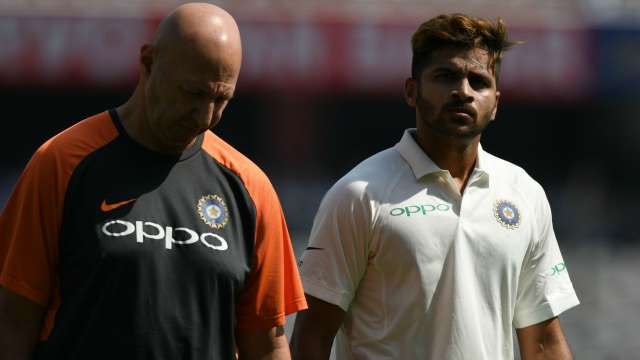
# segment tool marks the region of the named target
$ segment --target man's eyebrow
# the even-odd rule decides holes
[[[232,99],[234,95],[233,92],[229,91],[228,91],[221,93],[219,97],[220,97],[224,100],[230,100]]]
[[[432,71],[443,71],[458,72],[462,71],[462,68],[458,66],[452,65],[438,65],[433,68]]]
[[[218,97],[222,97],[226,99],[231,99],[234,93],[233,88],[231,85],[217,83],[211,84],[194,82],[187,83],[187,86],[192,88],[197,89],[208,95]]]
[[[215,92],[217,91],[217,95],[227,99],[229,99],[233,97],[234,93],[233,89],[229,86],[224,86],[226,87],[217,87],[212,91]]]
[[[462,66],[453,62],[450,63],[438,64],[431,69],[431,72],[442,72],[461,73],[466,72],[486,77],[491,77],[491,71],[487,68],[483,66],[467,66],[469,67]],[[479,65],[478,63],[474,65]]]
[[[435,66],[429,70],[430,73],[434,73],[435,74],[439,73],[460,74],[464,71],[463,70],[460,66],[456,66],[455,64],[441,64]]]

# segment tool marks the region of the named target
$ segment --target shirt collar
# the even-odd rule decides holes
[[[490,160],[488,155],[483,149],[480,143],[478,145],[476,165],[475,170],[479,172],[481,176],[485,176],[488,178],[490,174]]]
[[[411,168],[417,180],[429,174],[436,173],[444,173],[449,171],[440,168],[434,163],[418,144],[415,139],[416,129],[412,128],[405,131],[400,141],[394,147],[401,155]],[[489,176],[489,168],[488,170],[489,161],[488,154],[483,150],[480,144],[478,146],[478,152],[475,170],[478,171],[480,176]]]

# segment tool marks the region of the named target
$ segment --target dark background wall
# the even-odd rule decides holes
[[[635,177],[639,174],[637,126],[635,103],[603,99],[594,99],[584,103],[554,103],[502,102],[495,122],[490,125],[483,137],[483,146],[487,151],[523,167],[544,186],[549,193],[559,236],[564,241],[572,241],[577,234],[595,236],[610,235],[612,242],[632,242],[638,239],[635,204],[639,200]],[[312,190],[305,196],[313,198],[312,202],[293,196],[284,202],[285,210],[297,208],[300,201],[308,210],[290,212],[290,225],[295,231],[304,232],[309,228],[314,207],[324,191],[337,179],[361,160],[396,143],[405,128],[415,126],[414,112],[404,104],[399,89],[396,95],[371,95],[353,94],[336,97],[325,95],[311,99],[293,94],[253,93],[243,90],[234,98],[215,132],[249,156],[269,174],[286,197],[289,187],[305,186],[305,182]],[[0,162],[5,178],[0,200],[4,201],[15,177],[37,147],[49,137],[81,119],[125,102],[132,89],[123,87],[103,90],[84,88],[56,90],[49,89],[17,88],[0,92],[3,103],[4,123],[0,145]]]

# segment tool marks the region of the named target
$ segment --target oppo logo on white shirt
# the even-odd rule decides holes
[[[131,222],[123,220],[113,220],[105,223],[102,227],[102,232],[106,235],[112,237],[122,237],[135,234],[136,243],[143,243],[145,239],[158,240],[164,240],[164,245],[166,249],[172,249],[174,245],[191,245],[199,242],[211,249],[219,251],[224,251],[228,249],[228,242],[222,237],[213,233],[204,233],[200,234],[193,230],[185,227],[180,227],[174,228],[170,226],[162,226],[153,222],[143,221],[139,221]]]
[[[566,270],[566,266],[564,262],[560,262],[552,267],[547,274],[549,276],[554,276],[559,275],[564,271]]]
[[[423,205],[412,205],[401,207],[394,208],[390,210],[390,216],[405,216],[409,217],[417,215],[426,215],[430,213],[437,212],[445,212],[450,210],[451,206],[447,204],[440,204],[434,205],[427,204]]]

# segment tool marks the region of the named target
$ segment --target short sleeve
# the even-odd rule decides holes
[[[553,229],[551,212],[548,201],[543,190],[539,187],[539,195],[536,196],[537,204],[534,210],[537,227],[536,237],[531,242],[520,274],[514,318],[514,325],[517,329],[536,324],[556,316],[580,303],[572,285],[566,265],[564,261]]]
[[[331,188],[324,198],[315,217],[308,245],[301,259],[300,270],[305,292],[310,295],[329,303],[334,304],[347,311],[354,297],[367,266],[369,255],[369,242],[372,220],[372,210],[364,190],[365,183],[357,181],[347,181],[343,178]]]
[[[255,252],[252,270],[237,303],[238,328],[243,329],[266,328],[283,325],[287,314],[306,309],[307,307],[284,215],[276,193],[269,181],[265,179],[255,186],[248,189],[256,208]]]
[[[58,235],[60,227],[63,197],[61,193],[60,175],[55,156],[46,150],[49,143],[45,143],[34,155],[26,166],[0,215],[0,285],[43,306],[48,306],[56,277],[55,272],[58,256]]]

